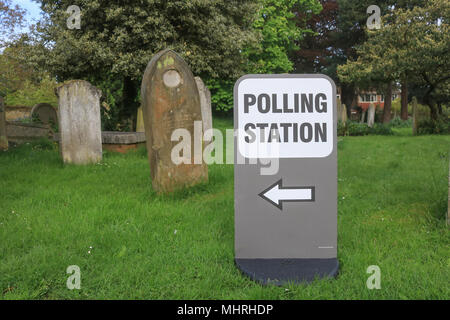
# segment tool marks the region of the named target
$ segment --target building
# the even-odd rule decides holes
[[[382,110],[384,107],[385,98],[384,94],[380,94],[373,90],[371,91],[361,91],[358,95],[358,100],[357,105],[363,109],[363,110],[367,110],[370,104],[373,103],[375,106],[379,106]],[[392,96],[392,100],[394,100],[401,96],[401,91],[393,89]]]

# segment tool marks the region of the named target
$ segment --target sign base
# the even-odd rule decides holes
[[[315,278],[333,278],[337,276],[339,268],[339,261],[335,258],[329,259],[235,259],[236,264],[241,271],[253,280],[261,283],[265,285],[269,284],[281,286],[290,282],[292,283],[312,282]]]

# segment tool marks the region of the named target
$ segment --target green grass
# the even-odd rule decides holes
[[[340,274],[336,280],[320,280],[308,285],[262,286],[244,277],[234,265],[234,230],[233,165],[213,165],[209,167],[210,179],[208,184],[167,196],[158,196],[152,191],[145,149],[125,155],[106,153],[101,164],[79,167],[62,164],[57,149],[47,142],[24,145],[0,154],[0,294],[3,299],[325,299],[449,299],[450,277],[449,233],[445,221],[447,194],[450,136],[408,136],[406,130],[401,130],[394,136],[339,137],[339,186],[338,213]],[[68,291],[66,267],[77,264],[81,269],[81,290]],[[381,290],[367,290],[367,268],[370,264],[381,267]],[[231,127],[231,120],[215,120],[216,128]]]

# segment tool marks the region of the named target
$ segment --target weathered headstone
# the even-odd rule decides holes
[[[194,77],[186,62],[172,50],[165,50],[155,55],[147,66],[142,82],[141,91],[147,148],[153,187],[156,192],[170,192],[185,187],[192,186],[208,180],[208,169],[202,158],[198,159],[198,153],[203,153],[202,116],[199,93]],[[172,141],[171,137],[177,129],[182,129],[190,134],[189,154],[183,154],[183,162],[175,163],[172,158],[172,151],[181,141]]]
[[[8,141],[6,133],[6,111],[2,97],[0,97],[0,150],[7,150],[8,148]]]
[[[341,111],[341,116],[340,114],[341,121],[345,123],[348,119],[347,114],[347,109],[345,104],[342,104]]]
[[[59,98],[59,119],[60,141],[60,152],[65,163],[80,164],[96,163],[102,160],[102,141],[101,132],[100,103],[101,91],[86,81],[80,80],[73,80],[65,83],[57,88],[57,94]]]
[[[418,126],[418,110],[417,99],[418,98],[414,97],[412,99],[412,111],[413,115],[412,124],[412,129],[413,135],[415,135],[417,134]]]
[[[340,99],[338,97],[337,100],[337,111],[338,121],[342,121],[342,117],[341,119],[342,113],[342,109],[343,105]]]
[[[206,86],[200,77],[195,77],[195,81],[196,81],[200,97],[201,110],[202,114],[203,126],[203,131],[206,132],[211,129],[213,128],[212,120],[211,99],[211,95],[210,91]]]
[[[373,127],[375,120],[375,106],[372,102],[369,106],[368,111],[367,123],[369,127]]]
[[[137,113],[137,117],[136,132],[145,132],[145,128],[144,124],[143,113],[142,107],[139,107]]]
[[[32,118],[37,118],[41,122],[44,124],[50,124],[52,123],[57,124],[58,122],[57,113],[55,109],[49,104],[45,103],[41,103],[36,105],[32,108],[31,115]]]
[[[363,109],[361,115],[361,119],[360,123],[365,123],[366,113],[365,109],[364,111]]]

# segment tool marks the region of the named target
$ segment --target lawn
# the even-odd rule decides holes
[[[152,191],[145,148],[125,155],[105,153],[103,163],[80,167],[62,164],[56,146],[43,142],[25,145],[0,153],[0,293],[2,299],[414,299],[450,299],[450,239],[446,222],[450,136],[409,136],[409,130],[402,129],[394,136],[339,137],[338,145],[339,161],[338,230],[338,256],[341,267],[339,276],[333,280],[318,280],[308,285],[262,286],[244,277],[234,265],[234,210],[232,165],[213,165],[209,167],[210,180],[208,184],[166,196],[158,196]],[[81,290],[68,290],[66,269],[70,264],[81,267]],[[381,270],[381,290],[367,290],[367,267],[377,264]],[[222,129],[233,126],[231,120],[215,120],[215,126]]]

